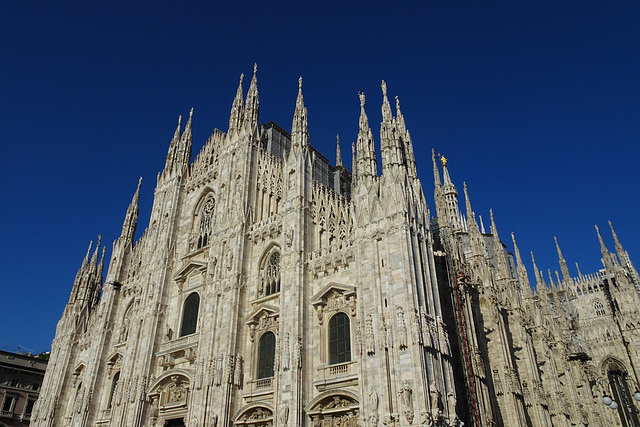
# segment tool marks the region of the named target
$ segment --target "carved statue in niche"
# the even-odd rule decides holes
[[[371,415],[369,420],[371,427],[375,427],[379,424],[378,406],[379,402],[378,401],[378,394],[374,388],[370,388],[368,399],[369,399],[369,404]]]
[[[289,405],[282,403],[279,409],[279,424],[282,426],[286,425],[288,421],[289,411]]]
[[[407,334],[405,318],[404,311],[402,307],[398,306],[397,309],[396,316],[398,332],[398,338],[397,336],[398,344],[400,350],[407,349]]]
[[[222,354],[218,355],[218,359],[216,361],[216,366],[215,370],[213,374],[213,384],[217,386],[218,386],[223,383],[222,382],[222,367],[224,364],[224,356],[225,355]]]
[[[456,413],[456,399],[454,393],[450,390],[447,394],[447,398],[448,410],[450,418],[454,418]]]
[[[375,342],[373,324],[373,320],[371,314],[368,314],[365,320],[365,348],[366,353],[370,356],[375,354]]]
[[[413,339],[414,345],[418,345],[422,344],[422,337],[420,321],[420,317],[419,313],[417,309],[413,309],[411,319]]]
[[[413,391],[408,382],[405,381],[399,393],[403,408],[403,413],[408,423],[412,425],[414,417],[413,402],[412,397]]]
[[[450,346],[445,324],[441,317],[438,317],[438,328],[439,332],[440,350],[444,355],[449,356],[450,354]]]
[[[436,414],[438,412],[439,408],[439,401],[440,393],[436,388],[434,384],[432,383],[429,387],[430,398],[431,402],[431,412],[432,414]]]
[[[233,384],[239,387],[243,386],[242,385],[243,371],[243,359],[241,355],[237,354],[235,359],[234,376]]]

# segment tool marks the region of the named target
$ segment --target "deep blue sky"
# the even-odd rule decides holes
[[[3,320],[0,324],[0,349],[16,350],[17,346],[38,352],[47,350],[89,241],[101,234],[109,249],[117,236],[139,176],[143,177],[138,235],[147,227],[157,172],[161,171],[178,116],[194,108],[194,156],[215,127],[227,131],[228,116],[240,73],[250,76],[254,62],[258,63],[261,123],[271,120],[290,130],[299,78],[302,74],[312,144],[333,161],[336,134],[340,133],[345,163],[350,164],[350,143],[356,139],[359,109],[358,91],[364,91],[377,146],[381,103],[380,81],[385,78],[391,97],[398,95],[414,144],[419,172],[429,205],[433,208],[432,147],[449,159],[450,172],[461,193],[463,180],[468,184],[474,210],[488,223],[488,209],[493,208],[501,238],[511,249],[510,232],[514,231],[532,277],[528,251],[533,250],[540,268],[559,269],[553,239],[556,235],[573,274],[577,260],[583,273],[595,271],[601,266],[599,248],[593,226],[598,223],[610,248],[614,249],[606,221],[611,219],[625,247],[640,268],[638,169],[640,126],[640,6],[639,2],[545,1],[425,1],[402,5],[385,2],[217,2],[162,2],[82,1],[49,2],[23,0],[0,3],[0,114],[2,126],[2,191],[0,265],[3,274],[0,284]]]

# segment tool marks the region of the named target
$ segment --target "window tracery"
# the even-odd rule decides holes
[[[201,248],[208,245],[210,241],[210,237],[211,233],[213,216],[215,203],[213,198],[209,198],[204,205],[201,212],[200,217],[200,221],[199,232],[197,242],[197,249]]]
[[[280,292],[280,254],[278,251],[274,251],[268,256],[261,281],[261,286],[259,290],[259,296],[268,296]]]
[[[594,309],[597,316],[601,316],[606,314],[605,308],[603,304],[600,300],[596,300],[596,301],[594,304]]]

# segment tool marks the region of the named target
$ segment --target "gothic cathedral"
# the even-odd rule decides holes
[[[135,242],[140,182],[127,211],[120,237],[114,242],[105,281],[103,275],[105,248],[89,246],[57,329],[45,380],[31,422],[36,426],[340,427],[445,426],[638,426],[638,401],[640,278],[615,234],[616,252],[611,254],[600,239],[604,269],[596,273],[571,277],[558,245],[561,275],[544,277],[534,264],[535,284],[532,288],[513,234],[514,257],[500,240],[492,213],[489,233],[474,214],[465,184],[465,215],[458,210],[458,194],[444,159],[433,156],[435,212],[429,211],[417,173],[412,141],[396,96],[394,114],[382,81],[382,122],[380,126],[380,166],[365,108],[365,94],[360,94],[359,134],[352,148],[352,170],[343,167],[338,140],[335,167],[310,144],[301,78],[290,133],[272,122],[260,126],[256,67],[245,100],[241,77],[226,133],[215,130],[192,163],[192,110],[184,129],[179,119],[163,169],[158,176],[149,226]]]

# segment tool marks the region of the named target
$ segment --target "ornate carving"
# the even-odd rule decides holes
[[[186,400],[187,395],[187,391],[184,383],[178,374],[171,377],[171,382],[167,386],[165,390],[165,394],[166,398],[165,403],[173,403],[182,402]]]
[[[241,387],[242,385],[243,373],[243,359],[241,355],[237,354],[235,358],[234,375],[233,384],[236,386]]]
[[[282,361],[281,366],[283,371],[288,371],[290,368],[290,353],[289,338],[289,334],[288,332],[284,334],[282,341],[281,354],[282,352]]]
[[[398,306],[396,311],[397,333],[397,341],[399,349],[402,350],[406,349],[408,345],[407,340],[407,330],[406,326],[404,310],[402,307]]]
[[[365,320],[365,350],[367,355],[371,356],[375,354],[375,341],[374,334],[373,319],[371,314],[368,314]]]

